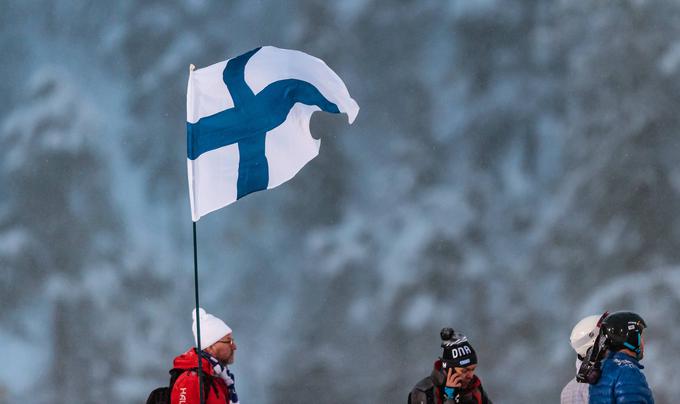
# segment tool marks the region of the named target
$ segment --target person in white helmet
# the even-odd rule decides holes
[[[581,363],[585,358],[589,349],[592,347],[599,332],[598,322],[601,316],[599,315],[591,315],[580,320],[573,328],[570,337],[570,343],[577,355],[576,366],[577,372],[582,364]],[[589,384],[585,383],[578,383],[575,377],[562,389],[560,400],[560,404],[588,404],[589,400]]]

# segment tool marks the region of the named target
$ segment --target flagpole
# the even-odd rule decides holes
[[[288,66],[286,77],[294,77],[316,95],[303,103],[317,106],[319,110],[336,113],[345,112],[351,125],[360,109],[341,80],[323,61],[301,52],[270,47],[261,47],[228,60],[224,69],[208,69],[201,72],[201,80],[194,83],[193,76],[196,67],[191,64],[187,92],[187,144],[188,170],[192,219],[229,205],[247,194],[282,184],[284,176],[289,178],[299,170],[318,153],[319,143],[310,138],[309,143],[294,130],[300,125],[283,126],[296,103],[304,101],[295,92],[287,90],[287,84],[280,80],[271,82],[268,69],[275,71],[277,66]],[[281,128],[286,136],[295,136],[294,147],[309,150],[314,145],[316,153],[291,153],[290,160],[271,166],[273,160],[267,160],[265,142],[266,132],[256,129],[270,126],[272,122],[282,122],[274,128]],[[227,172],[218,160],[226,157],[207,157],[199,160],[200,155],[236,143],[258,162],[253,168],[237,162],[239,177],[234,176],[236,170]],[[263,91],[256,95],[245,79],[245,70],[252,56],[261,51],[265,60],[274,60],[266,66],[255,64],[263,82],[282,83],[272,92]],[[217,187],[229,187],[230,191],[221,195],[232,195],[231,190],[235,191],[235,199],[207,197],[200,205],[200,211],[196,205],[199,190],[211,190]],[[193,221],[196,311],[199,312],[199,300],[196,225]],[[294,114],[297,121],[308,134],[312,110],[306,108],[301,115]],[[224,101],[222,111],[215,102],[208,108],[198,108],[202,97]],[[197,341],[199,382],[202,374],[200,351],[200,312],[197,323]],[[269,174],[280,171],[277,183],[273,184]],[[323,85],[324,93],[312,83],[320,81]],[[243,104],[240,100],[252,98],[256,101]],[[197,172],[205,172],[204,178],[197,176]],[[203,388],[201,388],[201,404],[203,404]],[[257,115],[257,123],[251,120]],[[240,110],[245,113],[231,113]],[[201,130],[201,126],[211,130]]]
[[[200,314],[198,273],[197,248],[197,241],[196,222],[192,220],[193,234],[194,269],[195,304],[196,322],[196,340],[197,344],[196,348],[197,352],[198,362],[197,372],[199,380],[199,403],[204,404],[203,389],[203,383],[201,359],[202,354],[201,345],[200,322]],[[195,69],[195,65],[190,63],[189,70],[189,79],[191,82],[191,75]]]
[[[198,366],[197,370],[199,381],[199,394],[200,404],[204,404],[202,375],[201,356],[201,340],[200,329],[199,296],[198,275],[197,252],[196,222],[192,221],[193,227],[193,239],[194,261],[194,275],[195,297],[196,312],[197,346]]]

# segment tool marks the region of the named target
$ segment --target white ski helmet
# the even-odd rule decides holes
[[[599,332],[599,328],[597,324],[601,316],[599,315],[592,315],[584,318],[577,323],[572,330],[570,338],[570,342],[572,347],[580,357],[585,357],[588,349],[593,346],[595,340]]]

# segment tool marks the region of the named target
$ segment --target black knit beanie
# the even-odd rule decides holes
[[[476,353],[468,341],[466,336],[460,333],[455,333],[451,328],[444,328],[441,333],[443,353],[440,358],[445,368],[452,367],[465,367],[470,365],[477,364],[477,358]]]

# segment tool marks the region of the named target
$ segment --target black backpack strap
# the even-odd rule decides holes
[[[170,377],[169,385],[169,389],[172,390],[176,381],[182,373],[183,373],[188,370],[196,370],[194,369],[188,369],[174,368],[169,371]]]

